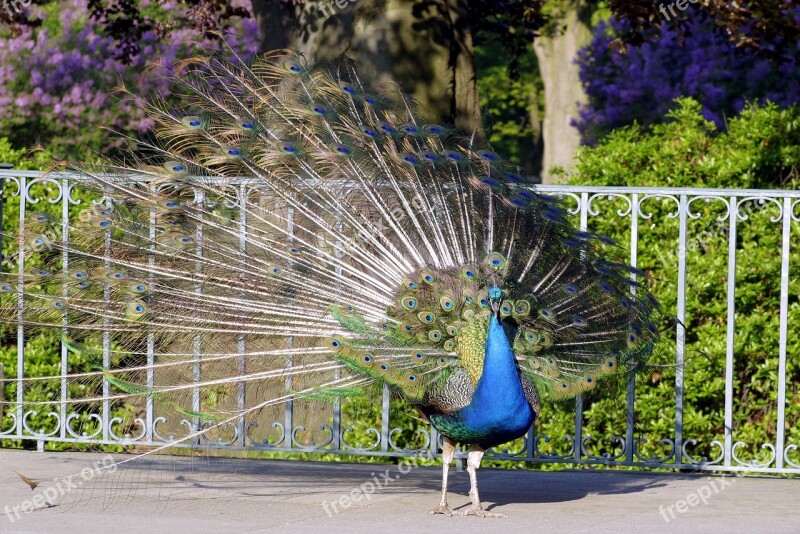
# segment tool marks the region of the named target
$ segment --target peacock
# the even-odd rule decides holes
[[[302,399],[327,402],[379,394],[386,388],[418,411],[443,437],[442,501],[430,513],[454,515],[447,501],[449,467],[459,444],[466,445],[471,504],[464,515],[503,516],[482,508],[476,473],[486,450],[524,435],[545,405],[614,387],[645,366],[658,339],[659,304],[646,285],[646,273],[625,263],[623,248],[606,236],[574,227],[563,200],[534,191],[512,165],[467,134],[423,120],[413,101],[392,83],[370,89],[352,64],[321,65],[290,51],[271,52],[247,63],[229,51],[203,54],[161,71],[184,103],[178,108],[155,95],[139,95],[120,86],[122,96],[146,111],[154,126],[147,135],[107,134],[126,147],[120,156],[67,166],[101,197],[67,225],[45,213],[27,213],[24,229],[12,237],[20,245],[0,283],[0,321],[32,331],[55,330],[65,346],[97,362],[93,369],[25,379],[25,388],[46,380],[67,381],[70,410],[102,403],[155,402],[192,420],[192,432],[172,444],[195,442],[203,434],[255,420],[266,409]],[[25,402],[39,410],[60,401]]]

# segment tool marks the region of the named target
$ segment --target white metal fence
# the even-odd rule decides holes
[[[584,400],[576,399],[572,432],[562,436],[547,436],[535,427],[511,450],[493,452],[495,457],[535,462],[584,463],[707,470],[800,473],[800,454],[789,436],[800,413],[800,397],[791,378],[800,375],[800,358],[790,326],[799,296],[790,292],[790,283],[799,268],[791,262],[793,241],[798,239],[800,192],[776,190],[722,190],[683,188],[637,188],[562,186],[539,186],[539,191],[568,198],[575,220],[585,229],[609,224],[628,239],[631,263],[652,271],[656,290],[667,312],[677,317],[676,326],[664,336],[672,339],[665,373],[671,384],[671,406],[664,406],[671,431],[662,436],[637,421],[641,390],[631,379],[618,429],[599,449],[587,430]],[[172,439],[158,432],[165,419],[149,401],[144,416],[135,420],[139,430],[133,435],[118,435],[119,419],[112,417],[107,403],[91,417],[98,429],[88,434],[74,430],[75,414],[69,412],[66,381],[62,384],[60,409],[47,414],[49,422],[43,429],[29,423],[39,413],[25,408],[22,378],[26,375],[26,331],[20,326],[16,338],[16,387],[14,405],[5,403],[0,438],[7,439],[101,444],[160,445]],[[286,405],[283,417],[273,423],[277,434],[269,443],[250,441],[244,423],[229,441],[207,444],[213,447],[399,456],[419,453],[419,447],[438,453],[438,440],[434,430],[421,429],[418,447],[409,450],[395,443],[400,430],[391,425],[389,392],[384,392],[380,427],[369,427],[365,433],[375,439],[371,443],[354,445],[347,441],[353,425],[343,421],[342,406],[336,405],[318,443],[300,442],[295,435],[303,422],[295,420],[292,403]],[[695,351],[702,359],[715,360],[713,348],[693,346],[709,336],[686,341],[695,323],[688,319],[698,311],[687,306],[688,297],[696,297],[695,291],[723,295],[724,303],[706,303],[725,312],[703,324],[717,323],[719,354],[720,365],[712,369],[719,381],[720,406],[725,413],[707,414],[708,425],[694,425],[693,435],[687,435],[685,421],[687,410],[698,411],[687,388],[686,361]],[[778,342],[776,347],[737,349],[736,341],[741,318],[737,311],[737,294],[753,291],[745,285],[754,282],[743,267],[750,256],[746,251],[779,243],[771,254],[775,269],[765,269],[775,279],[755,282],[775,288],[778,304],[770,313],[777,315]],[[65,227],[70,219],[70,207],[80,203],[73,196],[77,178],[69,175],[43,176],[36,172],[0,171],[5,187],[5,229],[26,224],[26,213],[42,202],[58,207]],[[736,438],[735,413],[749,410],[738,371],[743,360],[764,358],[763,372],[776,377],[769,390],[760,392],[769,408],[748,421],[750,434],[766,437],[762,443],[747,443]],[[714,258],[727,273],[724,279],[694,270],[698,257]],[[66,372],[71,354],[63,346],[60,353],[52,355]],[[13,265],[6,263],[3,269],[25,269],[24,255]],[[749,225],[756,224],[765,231],[754,235]],[[659,290],[675,296],[674,301],[665,301]],[[18,218],[11,212],[19,202]],[[69,240],[68,231],[58,238]]]

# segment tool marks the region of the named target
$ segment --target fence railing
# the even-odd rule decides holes
[[[792,242],[798,238],[800,191],[670,188],[596,187],[550,185],[537,188],[541,192],[568,198],[571,214],[583,229],[606,225],[625,236],[631,264],[652,272],[657,293],[668,314],[675,315],[675,326],[663,336],[672,340],[664,369],[671,382],[670,405],[662,408],[673,414],[668,435],[656,435],[635,418],[643,389],[630,380],[618,430],[599,451],[589,433],[591,417],[580,397],[575,401],[573,430],[565,436],[547,435],[535,426],[512,450],[494,451],[493,457],[523,461],[800,474],[800,452],[787,436],[800,410],[793,410],[800,401],[786,369],[800,369],[800,346],[790,334],[789,324],[799,296],[790,294],[790,282],[799,267],[791,262]],[[3,414],[0,438],[58,442],[147,446],[166,444],[174,437],[161,435],[159,430],[166,422],[152,402],[148,402],[135,434],[118,435],[119,418],[113,418],[107,402],[97,414],[90,414],[98,430],[88,434],[73,429],[77,414],[70,414],[66,381],[62,384],[59,410],[49,413],[46,429],[36,428],[29,422],[38,412],[25,408],[22,378],[26,375],[26,330],[19,326],[16,338],[16,382],[14,407]],[[347,437],[353,426],[343,421],[342,406],[335,404],[321,443],[299,442],[296,435],[303,422],[296,420],[291,402],[285,406],[283,416],[273,423],[278,435],[268,443],[250,441],[244,424],[231,440],[206,444],[210,447],[392,456],[439,453],[439,441],[433,429],[420,429],[421,448],[405,449],[396,443],[397,428],[392,426],[390,393],[384,391],[380,425],[365,430],[374,441],[366,445],[350,445]],[[746,443],[736,438],[735,413],[747,409],[748,395],[741,393],[740,363],[755,356],[736,344],[737,328],[743,318],[737,312],[737,293],[751,291],[744,286],[751,281],[777,288],[778,346],[757,349],[766,369],[777,377],[770,390],[762,393],[768,400],[769,409],[754,417],[751,426],[762,431],[748,434],[770,438],[762,443]],[[59,208],[64,229],[69,225],[70,207],[80,203],[73,194],[81,179],[64,173],[44,176],[37,172],[0,171],[5,187],[0,212],[6,230],[25,227],[27,212],[44,201]],[[694,391],[687,391],[687,358],[697,355],[716,362],[712,349],[692,346],[699,338],[687,341],[694,323],[686,319],[697,312],[686,304],[700,292],[713,295],[715,290],[725,301],[716,305],[725,315],[705,320],[719,331],[719,366],[710,365],[724,400],[718,403],[724,413],[708,413],[708,406],[693,405]],[[780,243],[774,254],[774,280],[752,281],[749,276],[737,276],[737,264],[746,265],[744,252],[763,243]],[[694,258],[703,256],[724,263],[725,279],[696,271]],[[709,425],[692,424],[692,435],[687,434],[686,415],[705,410]],[[70,352],[64,347],[52,357],[59,360],[63,373],[69,368]],[[754,220],[760,220],[761,234],[739,231]],[[3,268],[25,269],[24,255],[12,266],[7,261]],[[674,300],[665,301],[663,294],[674,295]],[[58,239],[69,240],[66,230]],[[18,203],[18,218],[11,213]]]

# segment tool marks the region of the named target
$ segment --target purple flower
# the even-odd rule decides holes
[[[138,83],[142,92],[155,92],[169,101],[171,97],[169,84],[152,73],[140,76],[147,64],[162,57],[167,66],[204,48],[212,48],[217,44],[207,39],[200,39],[194,30],[177,27],[170,30],[160,41],[153,31],[145,33],[140,43],[143,53],[129,66],[115,59],[116,45],[114,40],[103,34],[102,25],[87,15],[87,0],[61,0],[58,12],[60,27],[50,32],[53,20],[36,28],[25,27],[18,35],[0,38],[0,131],[9,132],[13,145],[26,146],[40,139],[54,151],[63,155],[81,155],[70,151],[92,140],[95,148],[108,149],[108,144],[98,144],[94,129],[99,125],[144,131],[153,127],[153,122],[145,117],[141,109],[107,98],[109,92],[121,81],[131,87]],[[247,58],[252,56],[258,45],[254,20],[230,19],[231,44],[238,53]],[[29,17],[45,21],[49,15],[39,6],[30,6]],[[141,7],[154,3],[178,16],[176,3],[163,3],[141,0]],[[236,0],[232,4],[249,4],[244,0]]]
[[[712,20],[698,15],[689,18],[687,34],[682,44],[674,31],[664,25],[661,40],[629,47],[625,56],[608,47],[612,40],[626,29],[625,25],[612,20],[608,23],[601,23],[595,28],[593,41],[581,50],[577,61],[580,67],[581,79],[588,97],[588,103],[579,110],[579,119],[573,123],[582,134],[584,143],[593,144],[612,129],[631,124],[635,121],[645,126],[662,120],[666,112],[674,106],[674,98],[690,95],[703,105],[703,116],[724,128],[726,118],[740,112],[747,101],[772,101],[784,108],[800,100],[800,43],[795,44],[792,55],[782,64],[773,63],[732,45],[724,34],[714,28]],[[800,18],[800,7],[793,13]]]

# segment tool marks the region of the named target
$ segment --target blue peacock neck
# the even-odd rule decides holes
[[[482,402],[491,400],[491,404],[505,401],[516,404],[524,397],[518,371],[516,367],[515,357],[505,331],[494,313],[491,318],[486,342],[483,372],[477,386],[473,399]]]

